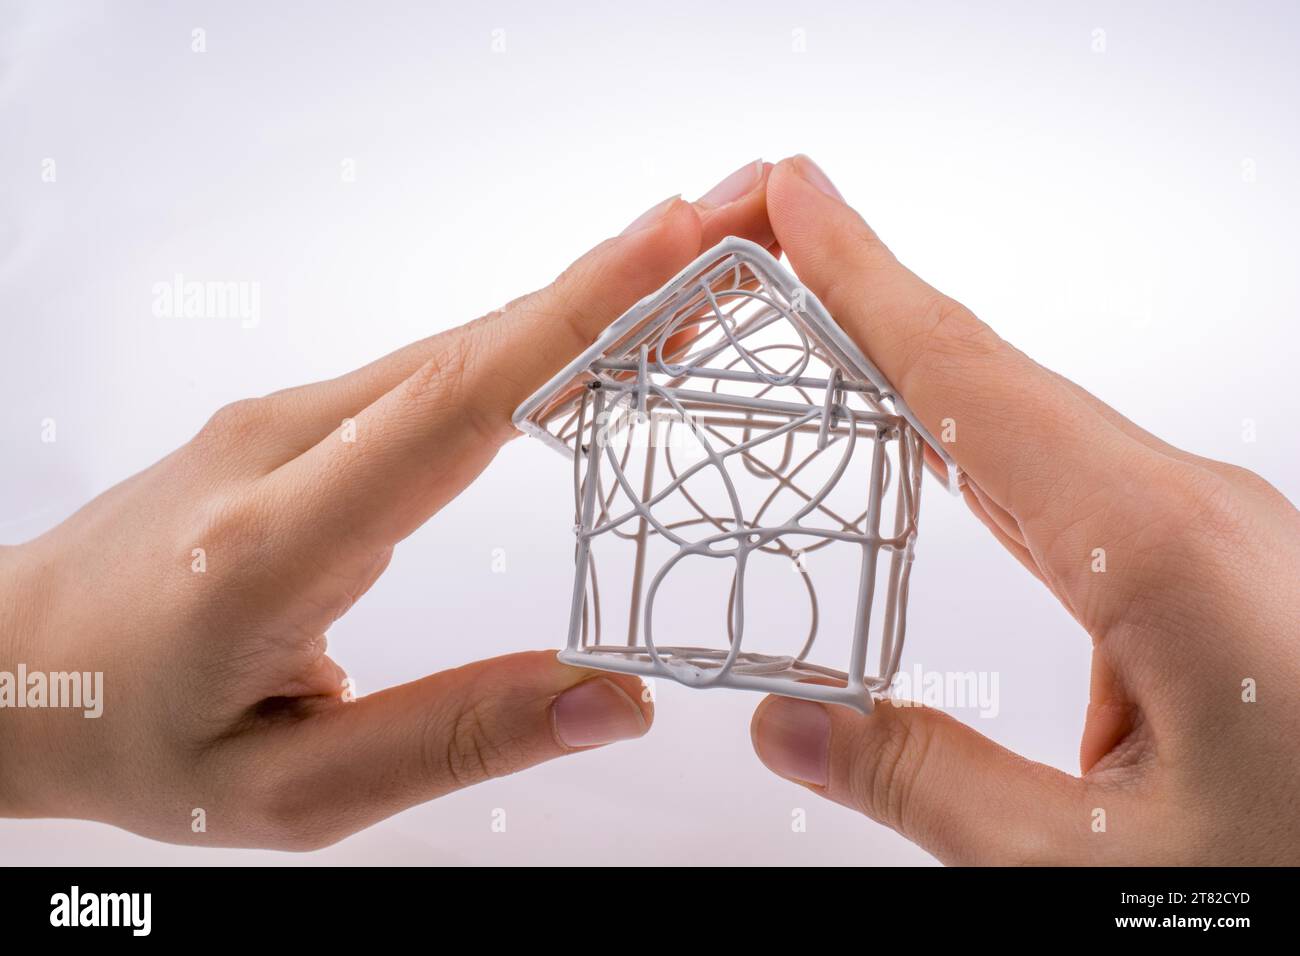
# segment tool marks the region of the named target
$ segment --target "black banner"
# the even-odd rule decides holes
[[[1182,941],[1197,935],[1229,946],[1259,929],[1276,933],[1294,921],[1295,870],[1250,869],[921,869],[837,870],[786,869],[563,872],[543,875],[533,870],[341,869],[287,866],[282,868],[80,869],[0,869],[0,910],[6,941],[76,936],[76,942],[243,941],[335,944],[438,929],[492,939],[514,927],[539,936],[604,929],[657,935],[657,920],[688,918],[701,929],[748,935],[772,922],[817,921],[912,946],[965,937],[982,946],[1032,930],[1044,940],[1103,937]],[[426,939],[432,947],[447,941],[439,935]]]

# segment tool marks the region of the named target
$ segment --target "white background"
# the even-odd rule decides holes
[[[910,267],[975,309],[1005,337],[1173,443],[1252,468],[1300,500],[1297,387],[1297,22],[1289,4],[1097,3],[750,3],[583,4],[545,12],[535,3],[0,3],[0,543],[23,542],[187,439],[221,403],[341,372],[545,283],[570,260],[668,194],[695,197],[744,162],[802,151],[815,157]],[[755,695],[660,686],[657,723],[648,738],[550,764],[413,810],[310,856],[170,847],[94,823],[0,821],[0,861],[72,863],[551,862],[926,863],[931,858],[896,835],[767,773],[752,754],[747,730]],[[387,576],[331,632],[331,651],[367,691],[498,652],[559,645],[566,624],[571,555],[569,480],[562,460],[536,442],[509,445],[479,482],[399,548]],[[1074,772],[1086,698],[1088,638],[957,502],[930,486],[925,497],[904,667],[998,673],[1000,715],[953,712],[1022,754]],[[151,286],[180,272],[192,279],[261,283],[261,324],[154,317]],[[505,548],[509,572],[492,574],[491,549]],[[508,811],[507,833],[490,832],[494,807]],[[43,419],[57,420],[57,443],[39,441]],[[791,812],[807,809],[807,833],[791,832]],[[192,29],[206,30],[207,53],[191,52]],[[341,182],[343,160],[355,160],[356,182]],[[56,160],[57,183],[40,179],[47,158]]]

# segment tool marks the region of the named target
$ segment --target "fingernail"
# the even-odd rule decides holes
[[[703,195],[695,204],[711,207],[719,207],[738,200],[753,190],[760,180],[763,166],[762,160],[759,159],[744,166],[729,175]]]
[[[795,159],[794,165],[799,174],[807,181],[825,194],[844,203],[844,198],[821,168],[809,157],[800,153]]]
[[[659,203],[645,212],[624,229],[620,235],[627,235],[647,228],[660,220],[674,202],[681,196],[675,195]]]
[[[560,695],[553,704],[555,734],[564,745],[571,748],[592,747],[641,736],[647,729],[646,721],[638,705],[612,682],[604,678],[593,678],[579,684]]]
[[[759,757],[767,767],[780,776],[818,786],[827,785],[830,730],[830,718],[824,706],[813,702],[777,697],[768,702],[763,709],[755,731],[755,744]]]

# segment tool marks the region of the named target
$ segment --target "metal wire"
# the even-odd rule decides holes
[[[576,382],[549,395],[533,419],[572,453],[576,575],[567,660],[601,668],[666,676],[697,687],[744,687],[871,708],[871,694],[884,691],[896,670],[903,641],[908,578],[916,535],[922,440],[892,397],[827,340],[826,329],[785,292],[791,285],[772,274],[772,263],[731,251],[676,279],[644,314],[589,362]],[[733,562],[725,621],[726,647],[659,645],[654,638],[656,600],[674,568],[692,557]],[[746,572],[757,553],[799,562],[809,605],[809,626],[795,654],[776,654],[746,647]],[[820,594],[804,556],[837,544],[854,547],[861,556],[858,595],[836,595],[836,601],[853,602],[850,659],[840,669],[815,659],[824,595]],[[594,546],[605,540],[633,550],[625,642],[605,640]],[[866,657],[881,562],[885,563],[877,666],[868,674]],[[686,485],[706,472],[720,477],[724,502],[712,507]],[[862,496],[850,511],[827,500],[838,485]],[[845,477],[865,461],[868,476],[846,485]],[[684,461],[679,449],[693,441],[698,460]],[[778,505],[789,499],[798,504],[791,515],[778,516]],[[645,454],[634,458],[635,436],[646,439]],[[668,557],[650,566],[651,545]],[[892,517],[883,504],[892,493]]]

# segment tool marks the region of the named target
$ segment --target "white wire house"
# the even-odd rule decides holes
[[[576,564],[567,646],[559,657],[570,664],[672,679],[694,687],[734,687],[840,703],[868,712],[897,670],[905,632],[908,579],[916,536],[923,444],[929,443],[949,467],[949,487],[956,488],[953,463],[814,296],[760,246],[732,236],[711,250],[608,327],[595,343],[514,412],[516,426],[548,443],[572,462],[575,506]]]

